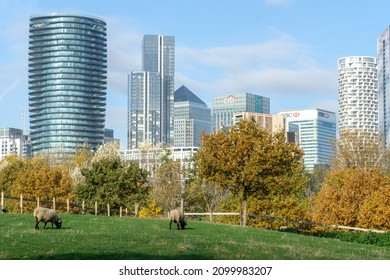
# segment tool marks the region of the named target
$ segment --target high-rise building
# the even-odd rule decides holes
[[[330,159],[333,154],[333,149],[331,145],[331,140],[336,138],[336,117],[335,113],[319,109],[310,109],[306,110],[296,110],[279,112],[279,114],[286,116],[289,128],[293,126],[298,127],[299,138],[299,145],[302,149],[304,153],[303,157],[305,168],[312,171],[315,165],[324,165],[326,166],[330,164]]]
[[[153,145],[160,144],[164,146],[169,146],[173,145],[173,138],[174,130],[173,126],[174,94],[175,53],[175,41],[174,36],[146,35],[143,38],[142,51],[143,49],[142,63],[143,71],[133,71],[129,77],[128,132],[128,149],[137,148],[142,141],[151,141]],[[134,131],[134,122],[140,121],[135,119],[136,115],[143,115],[146,117],[150,116],[148,111],[141,112],[138,110],[147,110],[150,103],[158,105],[154,116],[160,120],[154,122],[154,126],[147,126],[139,127]],[[157,81],[156,75],[158,75],[160,80],[158,88],[153,85]],[[144,97],[151,96],[155,97],[159,95],[158,99],[151,100]],[[144,76],[144,85],[135,86],[132,84],[139,84],[143,81],[141,76]],[[141,109],[142,105],[138,99],[143,99],[143,109]],[[138,105],[136,106],[132,105],[135,101]],[[134,108],[138,113],[133,112]]]
[[[128,149],[134,149],[139,148],[142,143],[147,142],[153,143],[154,145],[161,144],[161,78],[160,74],[156,72],[140,71],[132,71],[129,75],[129,92],[128,125]]]
[[[30,18],[29,41],[29,104],[32,150],[33,154],[46,153],[52,153],[59,157],[65,154],[74,153],[77,148],[87,144],[93,150],[103,143],[106,104],[107,62],[106,22],[100,18],[78,15],[54,13]]]
[[[239,112],[246,112],[261,113],[270,114],[270,99],[266,97],[261,96],[250,93],[239,93],[237,94],[230,94],[219,96],[214,96],[212,106],[212,129],[217,130],[230,127],[233,125],[234,121],[233,114]]]
[[[28,134],[21,129],[13,128],[0,128],[0,160],[7,156],[11,155],[26,156],[30,156],[30,143],[29,139]]]
[[[361,135],[366,135],[369,137],[377,134],[378,130],[378,104],[377,93],[378,95],[377,79],[376,58],[364,56],[351,56],[338,59],[338,81],[339,103],[339,129],[340,133],[353,130]]]
[[[385,142],[388,147],[390,144],[390,78],[390,27],[389,25],[380,36],[377,41],[377,67],[378,89],[378,130],[380,134],[383,134]]]
[[[209,133],[211,132],[211,111],[204,102],[185,86],[183,85],[174,92],[174,147],[198,147],[202,145],[201,136],[202,132]]]

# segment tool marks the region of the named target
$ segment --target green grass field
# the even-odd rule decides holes
[[[167,219],[144,219],[62,214],[63,228],[59,229],[51,229],[51,223],[44,231],[42,222],[39,230],[34,230],[35,221],[32,214],[0,214],[0,259],[7,260],[21,259],[92,260],[154,260],[158,259],[165,260],[181,259],[186,260],[283,260],[312,260],[317,259],[356,260],[360,259],[367,260],[390,260],[390,248],[370,245],[344,242],[337,240],[313,237],[281,232],[218,224],[211,224],[204,222],[189,221],[186,230],[177,231],[175,223],[173,229],[169,231],[169,223]]]

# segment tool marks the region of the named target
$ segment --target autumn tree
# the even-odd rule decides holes
[[[0,172],[0,182],[4,184],[5,188],[5,191],[9,192],[11,196],[18,197],[22,194],[25,199],[40,199],[40,201],[52,201],[53,197],[56,197],[58,201],[62,200],[64,202],[68,199],[73,200],[73,186],[71,177],[69,173],[64,171],[64,167],[60,165],[53,165],[44,157],[37,156],[31,159],[15,157],[9,159]],[[36,203],[25,203],[24,208],[27,211],[31,211],[36,205]],[[19,207],[18,202],[11,206],[15,211]]]
[[[339,170],[330,172],[326,177],[324,182],[324,186],[317,195],[313,203],[312,214],[313,220],[317,222],[355,227],[361,227],[375,229],[390,230],[390,192],[389,177],[385,175],[378,169],[348,168],[350,169]]]
[[[151,190],[150,194],[150,198],[160,207],[166,212],[167,212],[180,206],[181,200],[182,191],[184,175],[179,161],[175,161],[166,157],[162,164],[155,170],[154,174],[150,179]]]
[[[283,131],[274,134],[270,134],[266,131],[259,128],[255,123],[247,121],[240,121],[229,129],[202,135],[203,147],[196,153],[196,160],[198,168],[197,172],[199,177],[208,181],[217,183],[224,189],[229,190],[239,197],[242,207],[241,215],[242,225],[246,227],[247,221],[247,204],[248,198],[254,195],[268,195],[271,191],[272,185],[281,188],[287,187],[277,183],[280,176],[286,177],[302,170],[302,164],[301,159],[303,154],[300,148],[292,144],[287,142]]]
[[[390,154],[389,150],[385,148],[384,138],[379,134],[363,132],[358,130],[346,130],[340,132],[339,139],[334,142],[333,144],[335,152],[334,158],[331,160],[332,164],[332,168],[336,170],[352,168],[379,168],[388,174],[390,173],[390,168],[389,164]]]
[[[85,179],[82,183],[78,185],[75,192],[78,199],[91,203],[97,202],[100,204],[105,205],[109,204],[113,208],[126,207],[135,203],[142,203],[147,197],[149,189],[147,182],[148,173],[144,170],[139,168],[135,163],[130,162],[129,165],[123,165],[118,158],[105,158],[93,162],[90,167],[82,169],[81,172]]]

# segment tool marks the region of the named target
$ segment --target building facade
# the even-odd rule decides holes
[[[230,94],[219,96],[214,96],[212,106],[212,129],[216,131],[220,129],[232,127],[234,121],[233,114],[239,112],[249,112],[270,114],[270,99],[266,97],[261,96],[250,93],[239,93],[237,94]]]
[[[29,105],[32,148],[33,154],[48,153],[53,153],[60,157],[65,154],[71,154],[86,143],[94,150],[103,143],[106,105],[107,65],[106,23],[101,19],[94,17],[54,13],[46,15],[30,17],[29,40]]]
[[[11,155],[24,156],[31,156],[31,145],[29,139],[29,134],[24,132],[22,129],[12,128],[0,128],[0,161],[7,156]]]
[[[389,84],[390,78],[390,27],[389,25],[379,37],[377,41],[377,67],[378,89],[378,129],[379,133],[384,135],[386,146],[390,146],[390,82]]]
[[[189,89],[183,85],[175,91],[174,96],[174,147],[198,147],[202,145],[201,136],[203,132],[207,133],[211,133],[211,109]]]
[[[318,109],[310,109],[308,110],[299,110],[285,111],[277,113],[285,116],[289,127],[298,127],[299,139],[299,145],[302,149],[304,153],[303,157],[305,168],[308,170],[312,170],[317,165],[324,165],[326,166],[330,164],[330,159],[334,152],[330,142],[336,139],[336,113]]]
[[[129,76],[129,88],[128,121],[128,149],[135,149],[145,142],[149,142],[155,145],[162,144],[161,136],[162,130],[161,132],[162,127],[161,123],[162,119],[161,112],[161,76],[158,72],[138,71],[132,71]]]
[[[348,131],[352,130],[372,137],[378,133],[378,87],[376,62],[376,58],[364,56],[351,56],[338,59],[338,81],[339,103],[339,132]]]

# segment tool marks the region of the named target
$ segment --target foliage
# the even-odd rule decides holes
[[[390,229],[390,194],[389,177],[385,175],[378,169],[347,169],[329,173],[325,180],[323,187],[316,197],[313,203],[312,216],[314,221],[318,222],[348,226],[387,230]]]
[[[326,175],[329,171],[329,167],[322,165],[315,165],[313,171],[306,174],[308,182],[308,186],[306,190],[306,197],[311,197],[318,193],[321,188],[322,188],[324,179]]]
[[[82,174],[85,178],[84,182],[79,184],[75,192],[78,199],[91,203],[97,202],[103,205],[109,204],[113,208],[126,207],[135,203],[141,203],[146,199],[149,189],[147,182],[148,173],[140,168],[134,163],[130,163],[129,166],[124,166],[119,159],[101,159],[103,160],[93,162],[89,168],[85,168],[81,170]]]
[[[332,167],[336,170],[352,168],[378,168],[387,173],[390,172],[388,163],[390,158],[390,151],[386,149],[383,137],[380,135],[368,133],[355,130],[347,130],[345,131],[341,131],[339,139],[334,144],[336,153],[334,158],[332,160]]]
[[[24,199],[40,199],[40,201],[52,201],[53,197],[55,197],[63,202],[67,199],[73,200],[73,187],[72,180],[68,172],[63,171],[64,167],[60,165],[49,165],[49,162],[43,157],[35,157],[31,159],[25,158],[12,157],[7,159],[8,164],[0,171],[0,182],[4,187],[4,191],[8,192],[11,196],[18,197],[22,194]],[[36,207],[36,203],[25,203],[24,208],[25,211],[31,211]],[[20,204],[16,202],[11,205],[11,211],[17,212]]]
[[[163,211],[167,212],[180,206],[180,203],[183,184],[183,180],[184,176],[182,170],[181,165],[179,161],[174,161],[171,159],[167,159],[162,165],[157,168],[154,174],[150,179],[151,188],[150,197],[152,201],[155,201],[158,206],[163,209]]]
[[[333,231],[331,232],[325,231],[320,232],[310,233],[310,235],[318,237],[337,239],[342,241],[373,245],[386,247],[390,247],[390,232],[384,233],[379,233],[369,232],[365,233],[353,232],[339,232]]]
[[[92,162],[98,162],[102,160],[112,159],[113,160],[119,160],[120,158],[120,145],[119,141],[114,141],[102,145],[98,148],[92,160]]]
[[[58,213],[63,221],[63,225],[60,230],[48,228],[44,230],[34,231],[34,221],[31,214],[6,214],[0,215],[0,259],[15,260],[27,259],[40,260],[58,259],[69,260],[215,260],[309,260],[317,259],[328,260],[358,259],[365,260],[373,259],[380,260],[390,260],[390,248],[355,243],[353,244],[336,240],[312,237],[281,232],[249,228],[240,228],[235,226],[189,221],[190,227],[186,231],[169,230],[169,219],[144,219],[68,214]]]
[[[150,202],[146,207],[142,207],[140,211],[139,212],[139,216],[140,218],[153,217],[158,217],[162,215],[162,210],[160,207],[159,208],[155,202]]]
[[[303,154],[301,149],[293,144],[287,142],[283,131],[277,133],[272,135],[266,131],[259,128],[255,123],[248,121],[241,121],[234,125],[227,131],[223,130],[209,134],[202,134],[203,146],[196,154],[197,167],[197,171],[199,178],[204,179],[210,182],[218,183],[223,189],[229,190],[234,194],[238,196],[243,206],[243,212],[246,213],[246,202],[249,197],[255,195],[268,195],[275,186],[281,176],[287,177],[296,173],[300,173],[303,171],[301,159]],[[289,186],[277,185],[280,188],[288,190]],[[245,215],[243,215],[243,225],[246,225]]]

